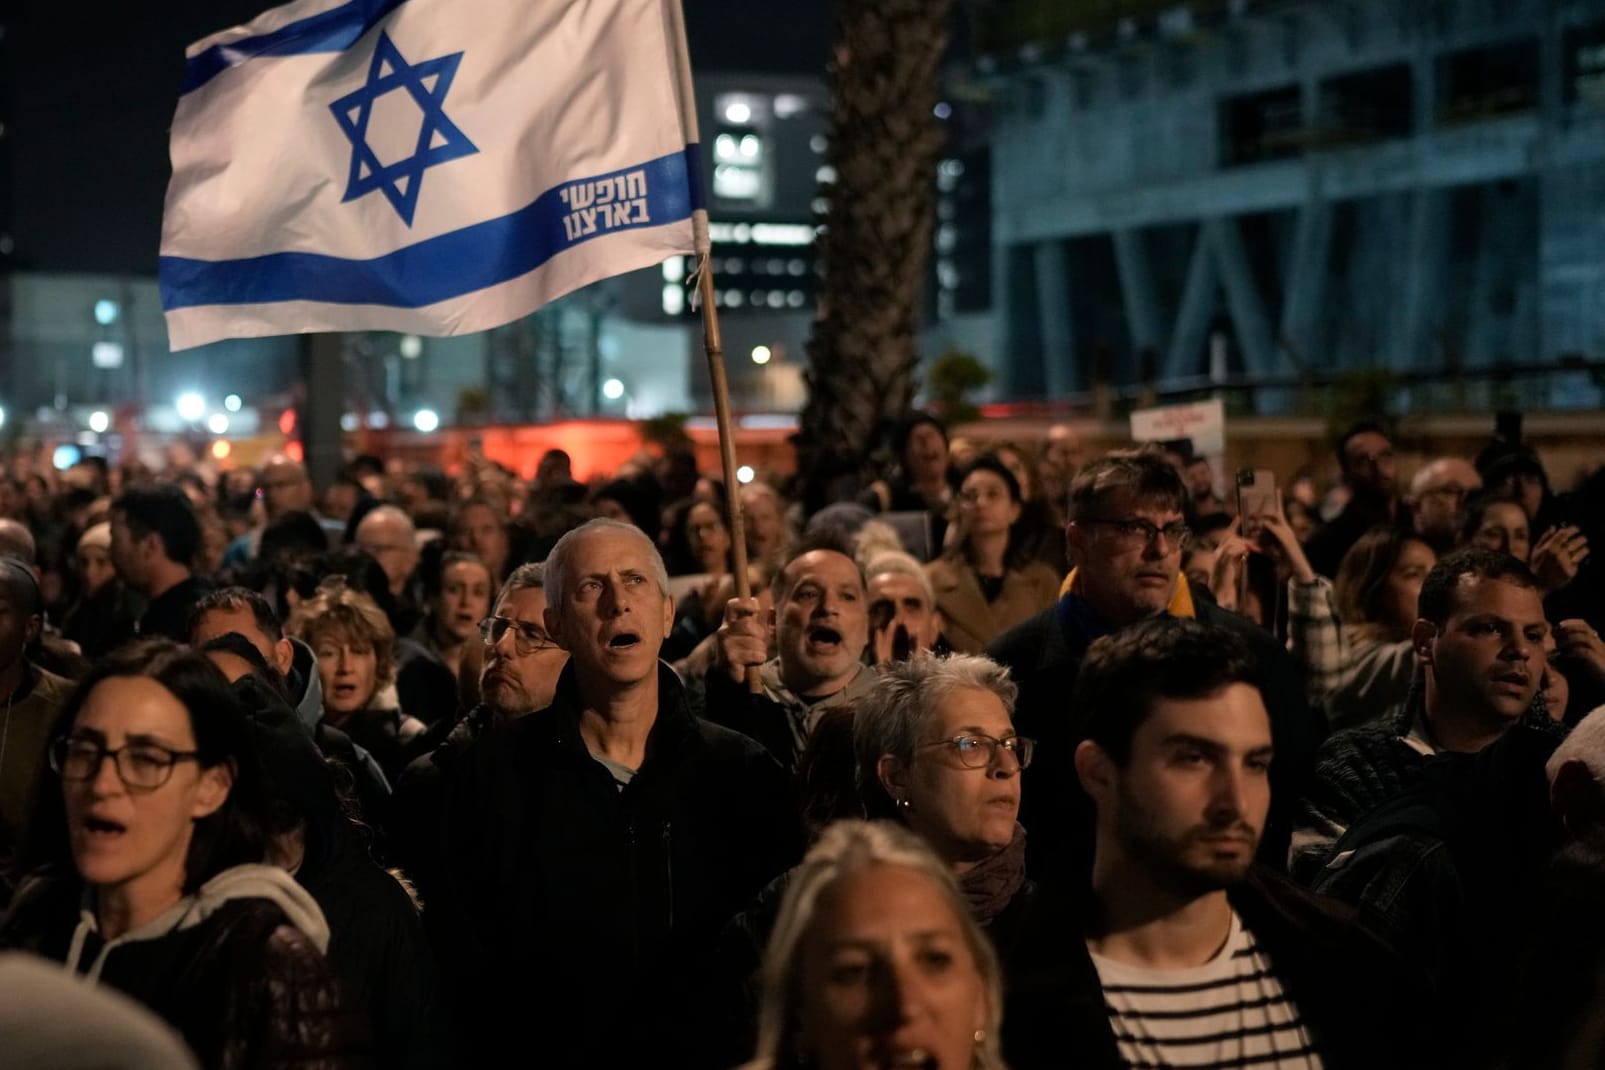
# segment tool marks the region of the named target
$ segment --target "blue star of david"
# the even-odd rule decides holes
[[[408,226],[412,224],[425,169],[480,151],[441,109],[464,52],[459,52],[410,65],[383,31],[377,41],[365,85],[329,105],[332,112],[353,146],[348,182],[342,204],[379,190]],[[367,140],[368,124],[375,102],[385,94],[404,89],[421,110],[423,117],[413,154],[387,165],[380,162]]]

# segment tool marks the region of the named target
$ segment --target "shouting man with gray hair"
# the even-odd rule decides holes
[[[546,631],[570,655],[549,708],[483,736],[449,774],[446,880],[436,903],[447,970],[460,1001],[462,1031],[482,1063],[528,1045],[530,1007],[562,1025],[543,1038],[543,1057],[560,1066],[681,1065],[700,1038],[689,1034],[694,1008],[684,1005],[698,964],[721,925],[800,855],[800,828],[784,773],[753,741],[692,716],[683,684],[657,656],[675,618],[664,566],[653,543],[634,526],[598,518],[566,534],[555,545],[545,565]]]

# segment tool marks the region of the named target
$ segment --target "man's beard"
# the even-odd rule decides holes
[[[1191,899],[1240,884],[1246,877],[1258,845],[1258,831],[1238,817],[1193,826],[1174,836],[1159,830],[1143,806],[1122,785],[1120,809],[1117,814],[1115,832],[1126,854],[1140,865],[1157,885],[1182,899]],[[1248,849],[1238,858],[1229,860],[1209,858],[1196,847],[1203,838],[1236,832],[1249,840]],[[1202,862],[1193,859],[1201,853],[1206,856]]]

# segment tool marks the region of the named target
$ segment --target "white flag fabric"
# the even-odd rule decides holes
[[[706,230],[679,0],[300,0],[191,45],[171,137],[172,174],[164,214],[159,280],[173,350],[222,339],[318,331],[381,329],[435,335],[467,333],[502,325],[590,282],[696,251]]]

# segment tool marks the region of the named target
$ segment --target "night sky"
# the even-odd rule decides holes
[[[155,274],[161,206],[168,175],[167,129],[175,104],[186,44],[215,31],[247,21],[272,4],[263,0],[156,0],[152,3],[96,3],[92,7],[50,0],[25,0],[25,10],[8,23],[1,74],[8,137],[0,145],[10,177],[10,229],[17,245],[12,263],[17,269]],[[694,70],[698,71],[823,73],[831,37],[828,1],[684,0]]]

